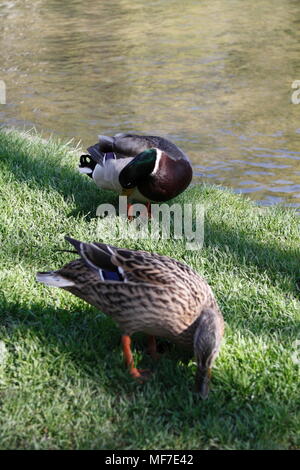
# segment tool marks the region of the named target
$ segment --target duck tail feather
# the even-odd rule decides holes
[[[69,236],[65,236],[65,240],[69,242],[69,243],[73,245],[76,250],[76,251],[80,256],[81,254],[81,248],[82,242],[73,238]]]
[[[101,135],[98,136],[99,140],[99,144],[98,144],[101,151],[102,152],[104,153],[113,152],[114,148],[114,138],[112,137]]]
[[[99,164],[102,165],[104,154],[100,149],[100,144],[98,143],[94,145],[89,147],[87,150],[94,161]]]
[[[38,272],[36,276],[37,281],[49,286],[58,287],[62,288],[65,287],[69,287],[74,285],[74,282],[69,279],[65,278],[56,271],[51,271],[47,272]]]

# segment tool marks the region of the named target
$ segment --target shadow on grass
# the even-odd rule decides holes
[[[202,401],[194,391],[194,368],[179,361],[180,355],[176,349],[172,348],[156,364],[144,354],[144,338],[139,335],[134,336],[134,352],[137,357],[143,355],[143,359],[139,361],[139,367],[146,367],[153,370],[153,374],[147,383],[143,385],[137,384],[129,375],[122,361],[120,341],[120,332],[110,318],[95,314],[94,309],[88,308],[86,312],[68,312],[62,309],[54,310],[50,307],[38,304],[27,305],[8,303],[4,305],[1,323],[9,336],[13,355],[14,335],[17,342],[19,335],[26,340],[27,331],[36,339],[42,354],[45,346],[45,354],[51,351],[52,355],[66,355],[82,376],[88,375],[95,391],[99,388],[112,398],[114,409],[122,415],[115,427],[111,443],[112,448],[124,448],[133,444],[132,426],[139,441],[139,446],[146,448],[156,435],[164,435],[169,426],[168,439],[175,441],[190,432],[194,439],[196,432],[198,445],[193,441],[191,448],[213,447],[222,448],[221,442],[227,442],[229,446],[243,448],[248,446],[255,448],[280,447],[280,437],[268,434],[269,426],[280,429],[283,419],[287,425],[289,415],[294,413],[292,401],[285,401],[280,394],[259,392],[255,398],[249,396],[237,379],[233,379],[227,370],[217,367],[213,371],[212,389],[208,401]],[[281,430],[283,441],[286,429]],[[66,367],[66,380],[69,371]],[[27,360],[32,361],[29,355]]]
[[[43,189],[51,188],[57,191],[67,200],[74,200],[77,209],[68,215],[86,214],[88,220],[96,215],[96,209],[99,204],[104,202],[113,204],[116,208],[118,200],[116,194],[110,191],[99,190],[89,178],[79,174],[76,169],[72,170],[64,165],[59,165],[60,153],[56,151],[56,163],[48,159],[45,148],[41,145],[41,158],[32,157],[27,149],[22,146],[21,140],[16,153],[7,147],[0,142],[1,161],[19,182],[26,181],[29,185],[32,181],[33,186]],[[290,274],[296,281],[300,276],[300,247],[296,249],[288,249],[257,241],[241,231],[236,231],[222,227],[207,218],[205,222],[205,242],[206,246],[225,248],[233,253],[240,264],[251,264],[257,266],[260,271],[268,271],[271,276],[275,273]],[[172,204],[176,202],[190,202],[184,195],[182,199],[176,198],[168,203]],[[61,149],[61,157],[65,157],[65,150]],[[200,188],[199,200],[201,201],[201,190]],[[70,154],[70,158],[78,159]],[[297,292],[296,285],[293,293]]]
[[[209,221],[206,224],[207,246],[215,246],[220,248],[225,247],[234,254],[240,265],[255,265],[261,273],[267,271],[271,278],[274,273],[277,276],[281,274],[286,275],[290,275],[294,278],[300,277],[300,247],[294,248],[279,247],[274,244],[259,242],[252,238],[251,235],[247,236],[241,231],[235,231],[228,229],[219,229],[217,223],[213,223]]]
[[[111,191],[99,190],[90,179],[67,167],[59,164],[60,155],[56,151],[56,164],[41,152],[41,158],[32,157],[27,149],[22,147],[21,142],[16,153],[0,145],[1,161],[13,175],[15,179],[21,182],[25,181],[35,187],[43,189],[51,188],[60,193],[67,200],[74,200],[76,207],[75,211],[70,211],[69,216],[75,216],[79,214],[85,214],[88,220],[96,216],[96,209],[99,204],[105,202],[117,206],[117,196]],[[268,271],[269,278],[278,278],[279,273],[290,276],[294,280],[291,292],[295,297],[299,295],[295,281],[300,277],[300,249],[289,249],[257,241],[239,230],[235,231],[224,227],[220,228],[218,224],[210,221],[208,216],[205,222],[205,245],[228,250],[234,255],[237,263],[257,266],[260,272]],[[183,196],[183,202],[188,202],[188,196]],[[179,198],[169,202],[172,204],[177,201],[182,202]],[[201,190],[200,188],[199,200],[201,201]],[[65,157],[63,149],[60,153]]]
[[[262,420],[276,421],[279,430],[281,421],[294,412],[292,408],[287,409],[280,395],[263,393],[250,403],[247,395],[239,395],[239,382],[224,383],[227,374],[219,370],[214,375],[211,397],[207,402],[201,402],[194,392],[194,370],[178,361],[180,354],[172,347],[157,365],[144,354],[145,346],[143,336],[138,336],[134,341],[137,357],[142,356],[139,366],[155,370],[152,378],[143,386],[134,383],[125,368],[121,357],[120,332],[111,319],[100,315],[90,308],[81,312],[68,312],[36,303],[29,305],[4,303],[1,324],[7,331],[25,333],[29,330],[49,349],[58,350],[62,353],[67,353],[76,366],[91,377],[96,385],[102,379],[107,393],[114,397],[116,407],[120,398],[127,400],[127,419],[133,419],[142,435],[143,420],[134,415],[137,404],[148,407],[148,427],[158,434],[166,428],[171,415],[176,417],[177,429],[169,431],[176,438],[186,425],[204,430],[209,438],[214,439],[214,430],[223,426],[226,432],[231,432],[233,438],[245,434],[242,438],[246,443],[247,433],[254,446],[256,438],[261,438],[263,434]],[[110,192],[102,192],[88,179],[65,166],[61,166],[58,158],[56,166],[45,158],[38,160],[20,146],[17,153],[11,154],[1,150],[1,164],[5,165],[17,181],[30,183],[35,188],[47,189],[52,188],[60,193],[64,198],[75,202],[76,210],[68,215],[89,214],[89,218],[93,217],[99,204],[103,202],[116,203],[116,196]],[[299,250],[267,245],[254,239],[240,231],[231,230],[206,220],[206,245],[228,251],[240,265],[254,265],[261,272],[267,271],[269,278],[277,282],[280,275],[289,276],[293,282],[299,277]],[[259,315],[247,322],[247,329],[255,335],[262,333],[268,336],[280,330],[281,336],[288,341],[300,333],[295,323],[285,317],[284,328],[273,319],[261,319]],[[299,293],[293,283],[283,287],[283,291],[298,297]],[[236,331],[240,329],[244,333],[243,325],[236,324],[234,318],[229,318]],[[119,429],[122,434],[127,434],[120,423]],[[148,444],[145,436],[144,446]]]
[[[205,230],[204,247],[209,250],[210,248],[218,250],[223,256],[228,254],[228,264],[233,265],[233,269],[252,266],[256,268],[258,273],[262,274],[266,273],[270,280],[279,283],[284,277],[288,276],[291,282],[282,283],[280,288],[288,294],[299,299],[299,292],[297,281],[300,277],[300,236],[299,243],[294,243],[295,247],[285,246],[284,241],[284,237],[281,246],[276,239],[268,241],[257,240],[255,231],[247,233],[241,223],[240,227],[234,228],[225,226],[222,220],[220,224],[210,218],[210,211],[213,211],[213,207],[208,197],[208,208],[205,213]],[[193,187],[190,191],[190,196],[185,192],[179,200],[182,203],[202,203],[201,187],[199,191]],[[204,196],[203,201],[205,207],[206,201]],[[257,207],[253,206],[253,210],[260,209]],[[209,261],[209,251],[206,255]],[[202,192],[205,193],[205,186]]]
[[[49,152],[45,151],[44,144],[41,147],[41,157],[37,158],[37,151],[32,155],[29,148],[23,147],[20,142],[14,144],[17,148],[6,146],[0,141],[0,163],[6,166],[7,170],[12,174],[14,179],[20,182],[25,182],[34,189],[53,189],[61,194],[66,201],[74,201],[76,206],[75,210],[71,211],[68,215],[73,216],[80,214],[85,214],[88,220],[96,215],[96,209],[99,204],[105,201],[115,205],[117,201],[116,195],[109,191],[101,190],[86,176],[79,174],[76,166],[73,170],[66,166],[60,164],[60,159],[66,160],[65,150],[56,151],[55,158],[50,156]],[[72,156],[70,151],[70,159],[75,160],[77,164],[80,159],[76,156]]]

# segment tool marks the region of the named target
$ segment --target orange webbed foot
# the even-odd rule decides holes
[[[132,377],[139,382],[142,383],[149,379],[151,372],[149,369],[138,369],[134,367],[129,371]]]

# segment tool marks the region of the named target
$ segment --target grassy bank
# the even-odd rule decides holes
[[[299,388],[300,368],[292,359],[294,341],[300,338],[299,322],[300,298],[295,282],[300,277],[299,219],[294,211],[281,208],[261,209],[245,198],[213,186],[193,187],[175,200],[182,203],[199,202],[205,204],[205,242],[202,251],[186,251],[184,240],[111,240],[109,229],[103,229],[103,240],[132,248],[154,251],[183,260],[207,278],[214,291],[223,312],[226,323],[225,341],[214,369],[212,388],[208,401],[200,401],[193,391],[195,365],[191,362],[184,365],[176,348],[169,346],[157,365],[144,354],[144,336],[137,335],[134,344],[138,366],[152,368],[153,376],[144,386],[134,383],[124,368],[120,345],[120,333],[112,320],[68,293],[38,284],[35,280],[35,271],[58,267],[72,258],[71,254],[55,252],[55,248],[65,248],[64,235],[68,234],[87,241],[93,241],[100,222],[94,213],[101,202],[117,202],[114,194],[98,190],[89,179],[76,172],[78,152],[55,141],[44,141],[38,136],[0,131],[0,234],[1,238],[0,309],[0,449],[213,449],[233,449],[300,448],[300,403]]]

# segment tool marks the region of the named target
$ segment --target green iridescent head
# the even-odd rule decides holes
[[[150,175],[153,171],[155,167],[157,156],[157,150],[155,147],[150,149],[146,150],[139,154],[127,165],[123,168],[119,175],[119,181],[121,185],[124,189],[131,189],[137,186],[138,183]]]

